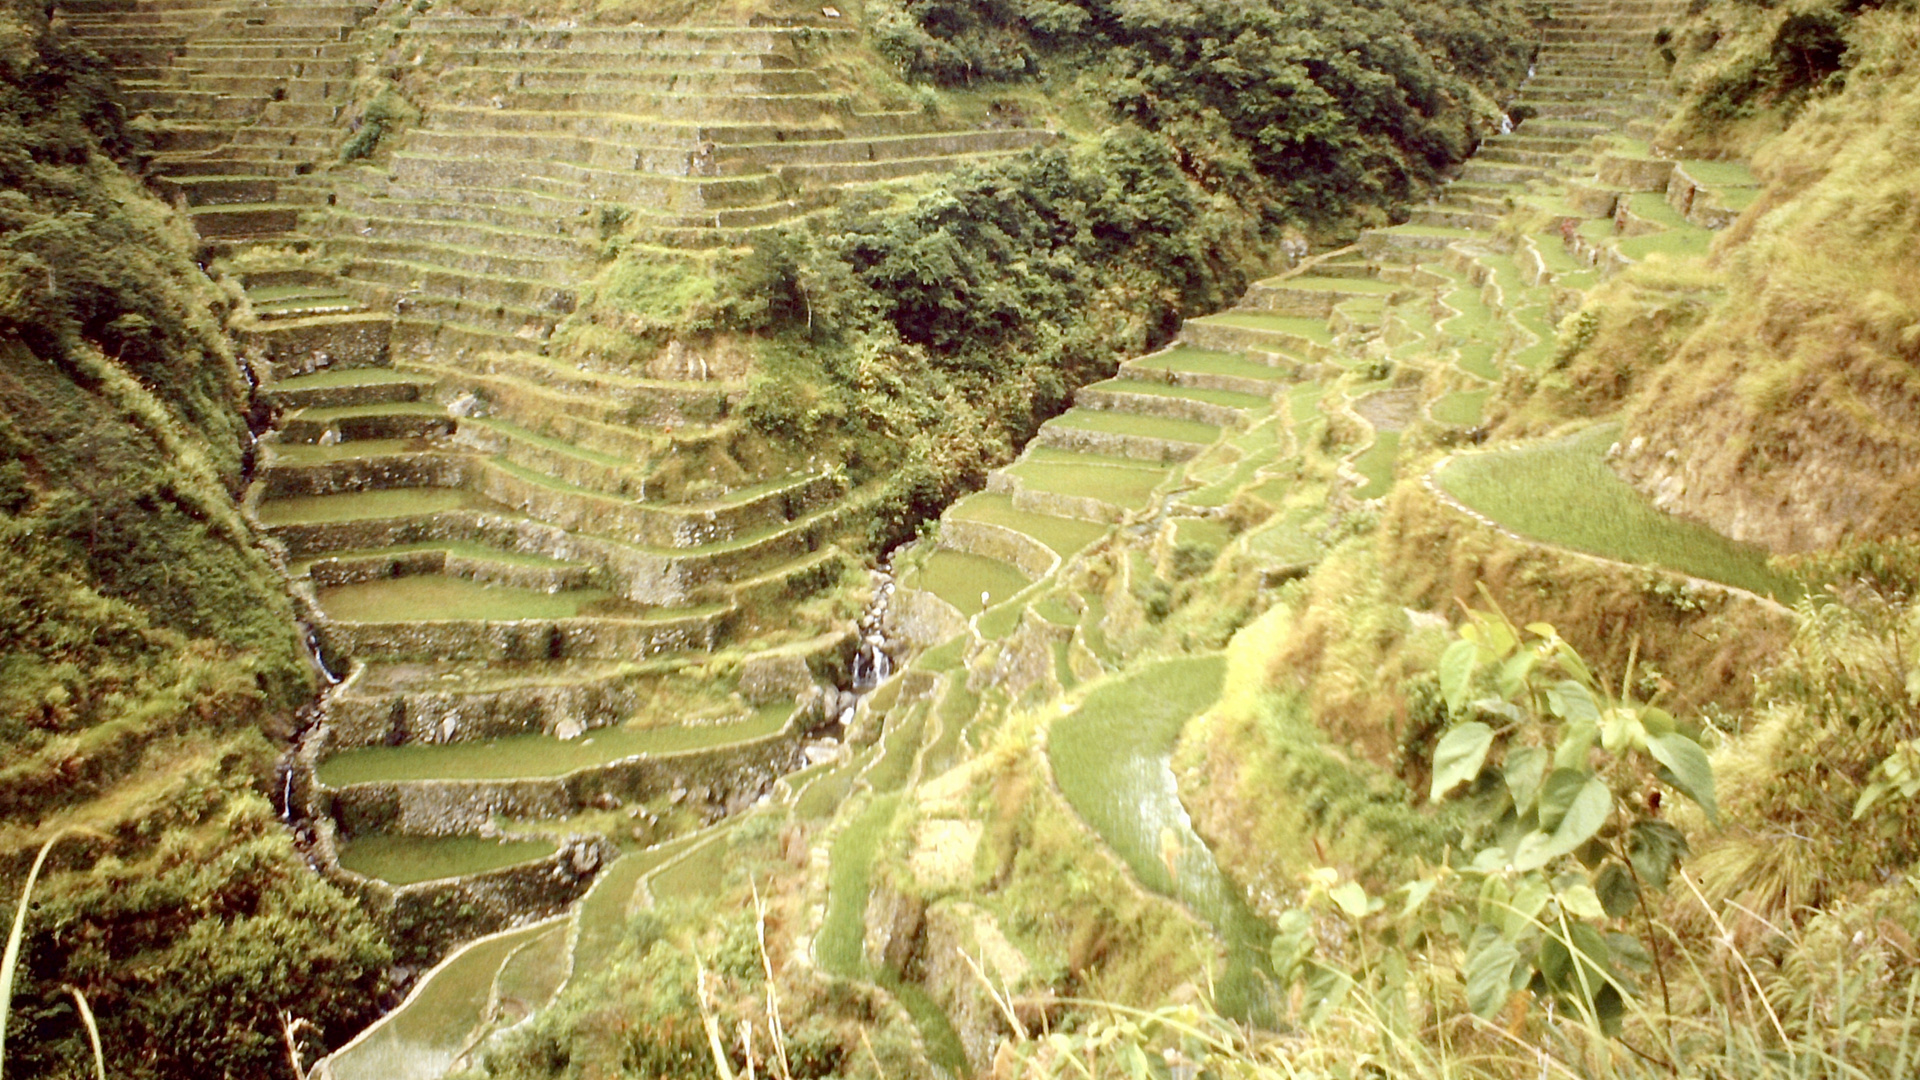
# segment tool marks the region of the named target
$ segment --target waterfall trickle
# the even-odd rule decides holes
[[[341,684],[342,677],[334,672],[327,664],[317,633],[310,627],[305,627],[305,642],[311,662],[330,686]]]
[[[887,680],[892,674],[892,660],[884,630],[886,617],[895,587],[890,554],[875,573],[876,583],[872,598],[858,623],[860,642],[852,665],[852,690],[857,694],[864,694]]]

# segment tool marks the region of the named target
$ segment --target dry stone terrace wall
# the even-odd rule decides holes
[[[333,790],[313,780],[313,808],[326,814],[345,834],[384,833],[425,836],[472,834],[486,830],[497,817],[518,820],[562,819],[598,806],[649,802],[661,798],[701,808],[715,820],[743,806],[765,792],[774,780],[799,766],[802,744],[821,719],[812,710],[798,710],[781,731],[760,738],[704,749],[629,758],[553,777],[495,780],[452,779],[354,784]]]

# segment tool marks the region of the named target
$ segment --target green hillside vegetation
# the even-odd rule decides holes
[[[66,987],[80,987],[97,1012],[117,1076],[257,1075],[284,1060],[277,1016],[293,1008],[333,1039],[355,1029],[377,1005],[389,952],[357,905],[315,878],[266,799],[291,715],[314,687],[283,583],[235,509],[248,447],[248,395],[222,321],[234,302],[199,271],[184,227],[110,158],[132,145],[99,60],[49,34],[45,5],[11,3],[0,20],[0,401],[0,640],[0,856],[17,882],[40,844],[61,827],[86,830],[59,846],[37,892],[10,1021],[8,1075],[59,1075],[89,1054]]]

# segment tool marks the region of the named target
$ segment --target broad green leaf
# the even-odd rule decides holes
[[[1540,794],[1538,823],[1542,830],[1550,832],[1556,829],[1577,796],[1592,776],[1587,772],[1579,769],[1557,768],[1547,776]]]
[[[1551,896],[1551,890],[1545,882],[1536,877],[1523,879],[1506,909],[1498,914],[1498,922],[1509,939],[1520,938],[1532,928]]]
[[[1353,987],[1353,979],[1343,971],[1326,965],[1315,964],[1305,983],[1306,999],[1313,1004],[1307,1020],[1307,1027],[1317,1027],[1337,1011]]]
[[[1281,913],[1274,924],[1277,932],[1270,945],[1270,953],[1276,976],[1285,984],[1290,984],[1298,977],[1301,967],[1315,951],[1316,943],[1310,914],[1301,908],[1289,908]]]
[[[1607,915],[1616,918],[1625,917],[1634,911],[1637,906],[1639,895],[1639,886],[1626,866],[1616,861],[1609,861],[1597,874],[1594,890]]]
[[[1600,706],[1588,688],[1573,680],[1562,680],[1548,689],[1547,694],[1549,709],[1557,716],[1571,723],[1597,723],[1601,715]]]
[[[1401,918],[1409,917],[1422,907],[1434,891],[1438,883],[1434,878],[1414,880],[1401,888],[1408,895],[1401,911]]]
[[[1557,630],[1550,624],[1543,622],[1535,622],[1526,625],[1525,629],[1539,637],[1550,640],[1554,640],[1558,638]]]
[[[1526,687],[1529,678],[1539,659],[1537,652],[1529,648],[1520,650],[1503,663],[1498,678],[1499,687],[1502,694],[1509,698],[1517,698]]]
[[[1369,898],[1364,888],[1356,882],[1349,881],[1328,892],[1329,898],[1347,915],[1356,919],[1365,917],[1370,911]]]
[[[1518,639],[1511,625],[1502,616],[1478,616],[1479,620],[1487,632],[1487,643],[1497,656],[1504,657],[1511,653],[1518,645]]]
[[[1605,784],[1596,778],[1589,778],[1574,796],[1565,813],[1550,836],[1536,832],[1524,838],[1516,851],[1513,863],[1514,868],[1523,872],[1541,868],[1554,859],[1569,853],[1584,843],[1604,825],[1613,808],[1613,795]],[[1554,781],[1549,777],[1549,789]]]
[[[1712,770],[1704,749],[1681,733],[1676,732],[1648,739],[1648,750],[1670,773],[1670,783],[1700,805],[1712,823],[1718,825],[1718,815],[1714,792]]]
[[[1492,744],[1493,730],[1485,724],[1477,721],[1469,721],[1450,730],[1441,740],[1435,751],[1430,798],[1436,801],[1459,784],[1473,780],[1479,773]]]
[[[1677,723],[1671,714],[1658,707],[1649,705],[1639,707],[1640,720],[1645,729],[1652,737],[1672,733],[1677,730]]]
[[[1588,764],[1588,756],[1597,737],[1597,726],[1589,722],[1572,722],[1565,726],[1561,739],[1555,750],[1555,764],[1557,768],[1586,771]]]
[[[1584,923],[1570,921],[1563,936],[1559,928],[1542,940],[1535,962],[1549,989],[1556,993],[1567,994],[1590,1004],[1604,986],[1612,972],[1610,961],[1611,950],[1599,931]]]
[[[1583,883],[1562,891],[1559,895],[1560,903],[1568,913],[1583,919],[1597,919],[1606,917],[1608,914],[1594,888]]]
[[[1638,940],[1627,934],[1609,932],[1603,936],[1612,952],[1612,956],[1619,964],[1636,973],[1645,973],[1652,968],[1652,956]]]
[[[1511,723],[1520,723],[1525,719],[1525,715],[1517,706],[1503,699],[1495,697],[1484,697],[1469,703],[1469,709],[1499,717]]]
[[[1535,747],[1510,748],[1504,760],[1503,775],[1517,813],[1523,817],[1534,808],[1545,776],[1549,755],[1543,748]]]
[[[1858,820],[1891,789],[1890,785],[1877,781],[1867,785],[1862,791],[1854,806],[1852,816],[1853,820]]]
[[[1475,938],[1466,966],[1467,999],[1470,1009],[1481,1018],[1491,1018],[1500,1012],[1512,994],[1515,974],[1521,969],[1524,962],[1520,953],[1512,944],[1490,928],[1484,928]]]
[[[1601,987],[1594,997],[1592,1004],[1595,1016],[1603,1033],[1610,1037],[1619,1037],[1624,1028],[1625,1002],[1618,988],[1610,983]]]
[[[1473,641],[1463,637],[1449,645],[1439,661],[1439,682],[1443,697],[1450,711],[1457,714],[1465,708],[1467,702],[1476,665],[1478,649]]]
[[[1634,824],[1628,835],[1628,855],[1634,871],[1642,881],[1657,889],[1664,890],[1674,867],[1690,852],[1683,835],[1669,823],[1656,820],[1642,820]]]
[[[1477,874],[1492,874],[1504,869],[1509,861],[1507,855],[1497,846],[1490,846],[1478,852],[1468,867],[1469,872]]]

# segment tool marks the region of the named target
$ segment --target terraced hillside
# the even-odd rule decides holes
[[[991,1001],[926,942],[935,937],[992,960],[994,978],[1012,995],[1048,993],[1039,973],[1062,969],[1060,932],[1023,924],[1021,869],[985,892],[955,890],[952,844],[982,844],[965,792],[993,780],[981,757],[1034,716],[1064,712],[1047,737],[1048,812],[1085,820],[1084,851],[1133,887],[1163,894],[1227,938],[1219,1003],[1250,1019],[1274,1016],[1254,956],[1273,912],[1235,885],[1240,850],[1215,859],[1187,814],[1168,762],[1184,727],[1206,720],[1251,661],[1235,635],[1286,582],[1309,573],[1348,520],[1365,519],[1402,480],[1422,491],[1407,465],[1477,438],[1500,386],[1546,372],[1555,357],[1557,323],[1595,282],[1657,252],[1697,252],[1752,186],[1738,165],[1660,159],[1644,142],[1663,106],[1639,53],[1610,44],[1650,34],[1666,9],[1653,4],[1564,5],[1545,27],[1536,75],[1511,110],[1524,121],[1488,142],[1445,193],[1410,219],[1253,286],[1234,310],[1187,321],[1173,345],[1123,363],[1115,378],[1080,389],[1072,409],[1046,423],[1019,458],[942,516],[937,534],[901,557],[887,622],[916,657],[857,707],[849,729],[851,753],[791,786],[796,797],[755,811],[792,829],[823,829],[809,881],[818,898],[811,962],[826,974],[883,989],[911,1016],[931,1060],[952,1071],[986,1068],[1001,1032]],[[344,1076],[438,1038],[437,1063],[470,1051],[518,1014],[498,1009],[516,977],[491,943],[464,954],[430,980],[412,1006],[334,1062]],[[1639,562],[1646,552],[1608,548],[1554,523],[1518,520],[1440,467],[1428,495],[1475,527],[1533,544]],[[695,857],[676,846],[626,858],[576,916],[575,939],[593,940],[590,913],[617,902],[634,911],[658,900],[661,875]],[[672,887],[717,895],[724,876],[710,866]],[[1736,586],[1752,583],[1711,558],[1685,571]],[[488,1009],[453,1004],[484,983],[493,987]],[[1499,477],[1505,458],[1474,454],[1466,459]],[[1195,657],[1143,668],[1141,657],[1172,652]],[[1196,605],[1194,589],[1225,584],[1228,594]],[[575,947],[575,980],[600,961]],[[1686,533],[1654,513],[1639,529]],[[686,851],[726,851],[720,835]],[[1210,610],[1214,622],[1191,622],[1183,610]],[[1096,920],[1113,911],[1103,902],[1081,915]]]
[[[318,819],[320,855],[425,956],[456,940],[566,906],[614,853],[593,835],[641,845],[740,810],[801,761],[810,735],[839,721],[860,640],[851,627],[871,497],[831,464],[790,464],[743,435],[744,369],[591,369],[547,357],[546,340],[614,250],[723,247],[832,203],[849,185],[879,190],[1049,139],[1044,130],[957,130],[923,113],[861,111],[813,66],[850,33],[836,26],[580,27],[570,22],[256,0],[80,0],[60,7],[62,23],[113,60],[149,143],[152,181],[188,210],[210,254],[228,257],[248,290],[240,331],[264,404],[279,420],[262,441],[247,508],[280,546],[335,687],[286,795]],[[381,76],[397,56],[416,71],[417,123],[385,111]]]
[[[65,19],[115,57],[153,131],[155,181],[189,205],[204,238],[248,269],[248,349],[278,426],[264,438],[247,509],[278,544],[335,686],[288,779],[287,801],[314,816],[319,860],[381,913],[421,963],[470,938],[399,1010],[326,1065],[334,1076],[441,1076],[609,960],[636,912],[664,901],[709,906],[729,887],[734,837],[778,835],[809,899],[800,965],[865,988],[873,1015],[905,1013],[927,1059],[952,1072],[987,1069],[1003,1034],[992,999],[927,941],[972,948],[1010,998],[1071,993],[1107,928],[1060,927],[1019,906],[1028,862],[982,886],[957,856],[983,841],[973,808],[1000,800],[1067,822],[1089,866],[1087,921],[1134,903],[1156,927],[1210,925],[1223,943],[1219,1004],[1246,1019],[1275,1017],[1261,941],[1278,900],[1235,884],[1253,862],[1189,812],[1169,764],[1186,729],[1208,724],[1254,665],[1245,634],[1281,592],[1396,500],[1422,499],[1469,533],[1586,558],[1607,575],[1643,574],[1692,604],[1756,605],[1777,620],[1791,588],[1750,551],[1679,527],[1625,490],[1610,491],[1630,527],[1610,532],[1511,493],[1540,473],[1605,476],[1606,428],[1564,442],[1469,451],[1557,362],[1563,321],[1596,283],[1641,261],[1698,256],[1757,190],[1739,163],[1664,157],[1648,143],[1663,108],[1645,44],[1672,13],[1660,0],[1558,4],[1509,132],[1489,139],[1435,203],[1252,286],[1234,309],[1186,321],[1175,341],[1094,384],[897,562],[898,585],[873,586],[860,566],[872,500],[839,466],[764,455],[741,421],[747,370],[683,355],[627,366],[556,359],[553,335],[615,255],[670,257],[738,244],[864,192],[1049,140],[1040,129],[950,130],[929,114],[860,110],[821,63],[848,32],[834,25],[600,28],[428,10],[376,16],[366,7],[70,0]],[[417,120],[372,120],[363,64],[430,74]],[[879,621],[915,655],[875,689],[871,627]],[[989,772],[1038,745],[1035,785],[1002,784]],[[339,159],[372,122],[371,156]]]

